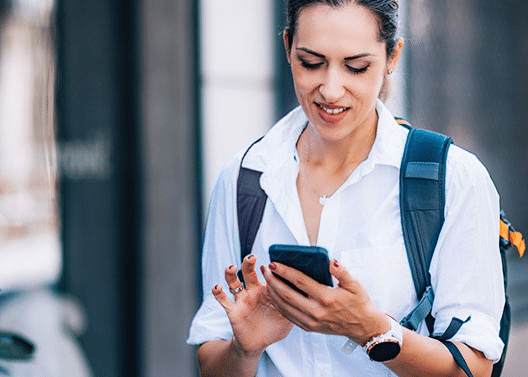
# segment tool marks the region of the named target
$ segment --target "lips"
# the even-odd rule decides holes
[[[350,107],[339,106],[331,104],[323,104],[315,102],[314,103],[316,106],[319,115],[324,122],[332,124],[335,124],[342,120],[347,114],[350,109]]]

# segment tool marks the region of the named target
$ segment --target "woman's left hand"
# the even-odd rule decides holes
[[[265,278],[267,282],[269,295],[277,308],[282,315],[298,326],[307,331],[346,336],[350,338],[360,345],[364,345],[374,336],[386,332],[390,327],[390,323],[386,315],[377,308],[370,298],[367,291],[343,266],[333,259],[330,263],[330,273],[338,280],[338,286],[333,288],[320,284],[306,275],[294,269],[279,263],[272,263],[263,269]],[[309,296],[306,297],[291,288],[272,274],[277,274],[289,281]]]

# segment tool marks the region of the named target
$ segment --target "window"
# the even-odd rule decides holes
[[[57,175],[54,110],[54,55],[52,17],[53,0],[13,0],[10,6],[0,7],[0,290],[52,283],[58,278],[61,266],[61,256],[57,207]]]

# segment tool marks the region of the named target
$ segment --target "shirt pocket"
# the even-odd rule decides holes
[[[414,306],[417,300],[411,273],[405,249],[403,243],[392,246],[386,245],[352,249],[341,251],[341,261],[351,275],[359,281],[367,290],[371,298],[379,309],[398,319],[406,315]]]

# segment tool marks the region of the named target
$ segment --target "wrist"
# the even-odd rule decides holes
[[[242,359],[253,360],[259,360],[263,353],[265,349],[247,350],[243,349],[240,344],[236,339],[235,336],[233,336],[230,343],[230,347],[233,353],[238,357]]]
[[[373,361],[384,362],[394,359],[400,352],[403,341],[403,333],[402,326],[395,320],[391,317],[387,315],[391,327],[386,332],[376,335],[367,342],[363,347],[364,350]]]
[[[358,344],[363,347],[371,340],[375,337],[388,331],[391,327],[391,323],[388,315],[382,312],[380,312],[375,315],[371,316],[371,320],[368,325],[365,329],[364,334],[359,340],[358,338]]]

